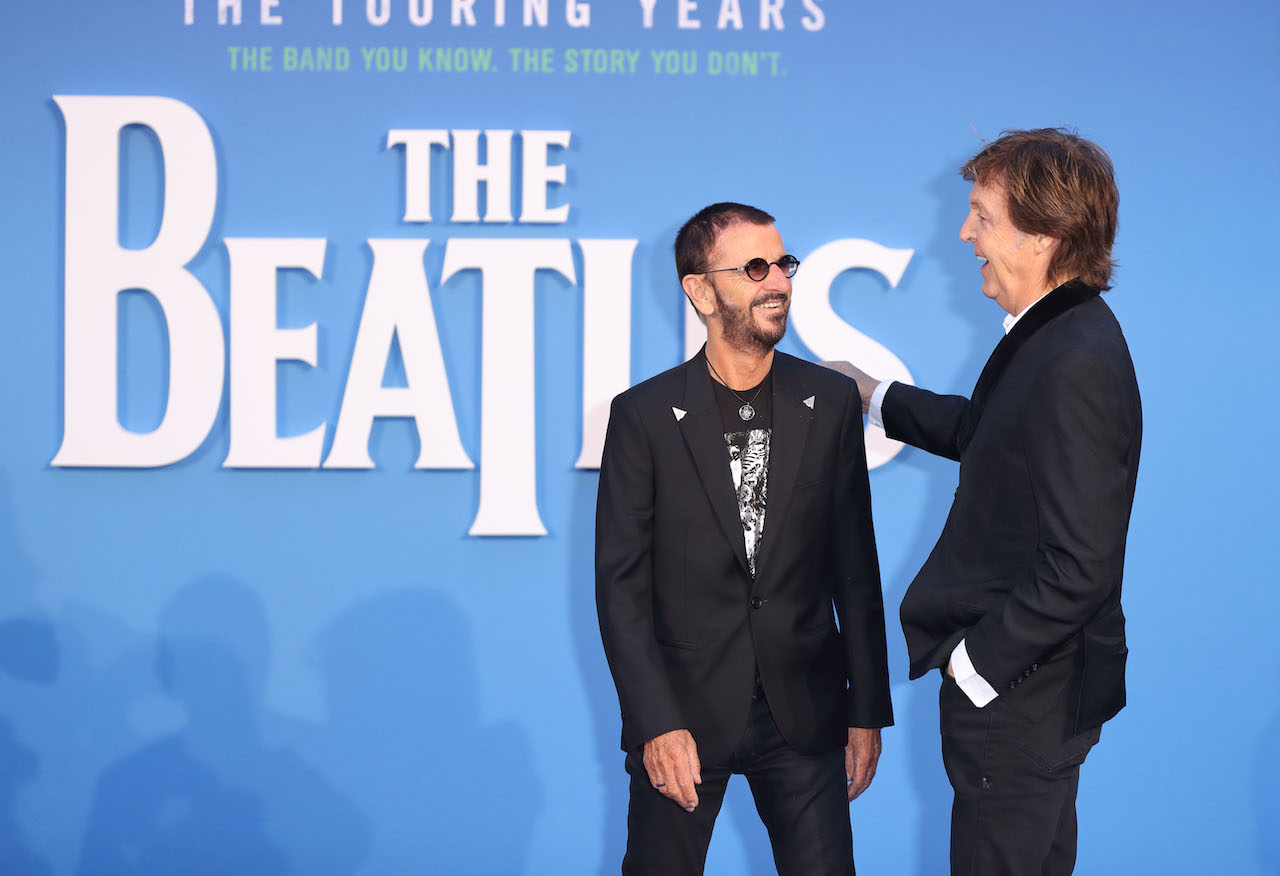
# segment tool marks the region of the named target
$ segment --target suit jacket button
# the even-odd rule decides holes
[[[750,604],[753,609],[757,609],[761,608],[764,602],[761,598],[757,597],[753,597],[750,602]]]
[[[1033,663],[1031,667],[1031,671],[1033,672],[1037,670],[1038,668],[1038,664]]]

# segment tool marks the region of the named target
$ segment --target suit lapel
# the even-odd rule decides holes
[[[785,354],[776,352],[772,369],[773,380],[772,432],[770,438],[766,505],[764,527],[756,565],[756,580],[760,581],[772,552],[771,547],[775,540],[770,534],[779,532],[789,507],[814,411],[804,404],[803,399],[812,395],[800,382],[800,378],[793,359]]]
[[[972,439],[986,404],[1017,351],[1041,328],[1053,319],[1099,294],[1099,290],[1085,284],[1077,278],[1055,288],[1032,308],[997,345],[983,369],[973,391],[957,436],[958,451],[963,454]]]
[[[729,458],[720,413],[716,404],[706,363],[704,349],[687,364],[684,398],[679,406],[688,413],[679,421],[679,428],[693,458],[698,475],[713,511],[743,571],[749,574],[743,530],[729,464]]]

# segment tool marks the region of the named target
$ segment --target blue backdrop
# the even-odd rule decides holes
[[[625,837],[625,785],[615,696],[599,644],[592,593],[593,472],[590,373],[638,381],[681,361],[686,326],[669,243],[685,217],[713,200],[744,200],[773,212],[789,249],[803,259],[831,242],[858,238],[910,254],[900,280],[863,266],[796,291],[829,299],[846,332],[821,343],[822,325],[797,325],[781,348],[811,359],[883,346],[928,388],[967,393],[1000,333],[1001,311],[982,296],[972,249],[956,239],[968,193],[955,168],[1002,128],[1070,124],[1111,151],[1122,195],[1114,308],[1133,348],[1147,430],[1124,583],[1130,642],[1129,706],[1106,729],[1082,776],[1080,873],[1280,872],[1280,666],[1274,632],[1280,609],[1267,547],[1279,478],[1268,439],[1280,425],[1271,381],[1280,313],[1271,267],[1280,197],[1280,6],[1263,0],[955,4],[942,2],[439,0],[143,0],[118,4],[20,0],[0,10],[0,375],[0,869],[5,873],[616,873]],[[949,791],[938,754],[936,680],[907,683],[905,646],[889,611],[895,713],[875,783],[852,807],[857,862],[864,873],[934,874],[945,870]],[[940,530],[956,479],[955,465],[906,449],[871,473],[887,605],[894,607]],[[767,841],[742,782],[732,786],[710,853],[708,873],[771,873]],[[333,452],[343,414],[358,458],[363,409],[371,469]],[[137,436],[169,427],[185,405],[185,436],[149,450]],[[173,222],[195,242],[166,264],[156,248]],[[388,146],[391,131],[444,132],[436,147]],[[464,155],[474,130],[513,131],[510,170],[503,170],[504,134],[481,135],[476,162]],[[170,338],[180,311],[201,328]],[[271,457],[279,437],[316,436]]]

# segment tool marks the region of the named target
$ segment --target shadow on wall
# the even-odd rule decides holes
[[[1254,796],[1254,810],[1259,848],[1259,862],[1263,873],[1280,873],[1280,832],[1275,828],[1280,822],[1280,765],[1276,758],[1276,752],[1280,746],[1280,711],[1277,711],[1269,725],[1260,734],[1255,757],[1255,768],[1253,772]]]
[[[60,655],[53,627],[47,620],[31,618],[14,618],[0,622],[0,673],[15,679],[37,685],[51,685],[58,679],[60,665]]]
[[[37,576],[37,569],[22,548],[16,511],[7,478],[0,472],[0,607],[0,616],[10,616],[0,622],[0,678],[43,687],[53,685],[58,679],[61,667],[61,655],[53,624],[35,604],[32,594]],[[8,718],[0,717],[0,871],[9,876],[40,876],[50,872],[49,865],[31,848],[25,831],[19,822],[17,809],[20,789],[37,778],[41,768],[37,752],[23,744]]]
[[[163,611],[154,660],[163,691],[182,707],[186,726],[146,744],[107,767],[98,780],[82,848],[79,873],[285,874],[341,874],[355,872],[369,854],[369,827],[361,811],[291,750],[264,742],[262,728],[270,720],[261,703],[269,639],[264,611],[251,590],[235,579],[209,576],[178,590]]]
[[[508,722],[487,724],[481,719],[475,658],[466,616],[450,597],[424,589],[381,592],[341,616],[319,636],[319,663],[325,681],[329,724],[314,753],[378,828],[369,857],[362,862],[362,873],[520,873],[528,860],[534,824],[543,805],[543,791],[536,777],[531,746],[521,728]]]
[[[48,866],[36,856],[28,846],[25,836],[14,816],[16,800],[20,787],[36,777],[39,763],[35,753],[16,740],[8,721],[0,719],[0,871],[11,876],[41,876],[50,872]]]
[[[620,747],[621,719],[618,700],[601,642],[595,599],[594,544],[594,525],[598,479],[596,473],[574,472],[573,520],[568,530],[571,538],[569,580],[573,596],[570,600],[573,642],[582,682],[590,708],[595,742],[596,774],[592,777],[603,789],[604,803],[595,828],[603,835],[601,858],[596,872],[601,876],[618,873],[625,852],[628,799],[628,778],[624,768],[624,755]]]
[[[7,618],[0,622],[0,674],[9,678],[41,686],[51,685],[58,679],[60,668],[60,652],[53,624],[36,605],[33,593],[37,576],[36,568],[22,548],[16,511],[7,479],[0,471],[0,583],[0,617]]]

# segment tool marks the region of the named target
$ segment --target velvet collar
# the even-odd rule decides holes
[[[1059,285],[1037,302],[997,345],[983,369],[974,389],[957,437],[958,451],[963,454],[974,434],[986,403],[1016,353],[1036,332],[1050,321],[1100,294],[1100,290],[1084,283],[1078,277]]]

